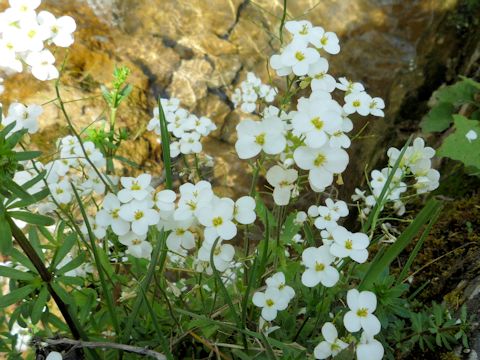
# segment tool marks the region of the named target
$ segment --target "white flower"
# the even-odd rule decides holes
[[[118,192],[118,198],[121,202],[126,203],[133,199],[138,200],[143,200],[148,196],[149,192],[148,190],[151,182],[151,174],[142,174],[136,178],[130,177],[121,177],[120,181],[123,187],[123,189]]]
[[[277,315],[278,311],[284,310],[288,307],[288,302],[286,298],[281,296],[280,291],[276,288],[270,287],[264,292],[255,292],[252,300],[254,305],[262,308],[261,314],[262,318],[267,321],[271,321],[275,319]]]
[[[9,0],[9,4],[11,8],[21,13],[22,13],[26,14],[34,11],[41,4],[41,0]]]
[[[123,236],[119,236],[119,242],[124,245],[128,247],[125,253],[137,258],[144,258],[148,260],[150,259],[152,250],[152,246],[146,239],[146,233],[142,235],[143,234],[138,234],[133,232],[129,232]]]
[[[332,287],[339,281],[339,271],[330,264],[334,261],[334,256],[332,256],[327,246],[323,245],[317,248],[311,247],[304,250],[302,254],[302,259],[306,269],[302,276],[302,283],[308,287],[313,287],[320,283],[326,287]]]
[[[101,225],[96,222],[96,219],[89,217],[87,217],[88,222],[91,229],[93,233],[97,239],[101,239],[105,237],[106,233],[106,227]],[[81,230],[83,234],[88,236],[88,229],[86,223],[83,223],[79,230]]]
[[[235,251],[233,246],[229,244],[221,244],[221,242],[218,242],[214,250],[213,247],[213,242],[204,241],[201,247],[198,252],[198,259],[202,261],[210,263],[211,255],[213,248],[213,258],[215,268],[219,271],[223,272],[231,266]]]
[[[32,105],[26,106],[22,104],[14,102],[10,105],[8,110],[8,114],[6,118],[4,124],[9,124],[16,121],[16,125],[13,131],[24,128],[27,129],[30,134],[36,133],[39,127],[38,124],[38,118],[43,112],[43,108],[38,105]]]
[[[306,213],[303,211],[298,211],[294,220],[294,223],[297,225],[303,225],[303,224],[307,219],[307,213]]]
[[[126,221],[131,222],[131,228],[134,233],[138,235],[143,235],[147,234],[150,225],[156,225],[159,221],[159,216],[158,212],[153,209],[149,208],[149,203],[145,201],[134,200],[129,203],[122,205],[120,209],[119,214],[122,219]]]
[[[385,104],[383,100],[384,99],[378,98],[380,97],[376,97],[372,99],[369,105],[370,110],[370,114],[375,116],[384,117],[384,113],[383,109],[385,108]]]
[[[335,256],[342,258],[349,257],[353,260],[359,263],[363,263],[367,260],[368,256],[367,248],[369,244],[369,240],[368,236],[362,233],[352,233],[343,227],[339,226],[332,231],[332,235],[334,239],[334,243],[330,246],[330,252]]]
[[[166,189],[168,190],[164,190],[157,192],[154,196],[154,202],[158,210],[166,212],[170,212],[175,210],[175,205],[176,195],[174,191],[170,190]]]
[[[109,193],[105,196],[102,208],[96,215],[96,222],[104,227],[111,226],[113,232],[117,235],[121,236],[126,234],[130,229],[130,223],[121,218],[119,214],[121,206],[121,204],[117,197],[113,193]]]
[[[171,231],[167,238],[166,243],[168,250],[179,252],[181,247],[188,250],[193,248],[195,245],[195,238],[193,234],[189,229],[192,223],[191,219],[186,221],[175,221],[171,227]]]
[[[33,75],[38,79],[42,81],[50,80],[58,78],[59,72],[53,64],[55,63],[55,59],[52,53],[48,50],[43,50],[39,52],[30,52],[27,56],[25,60],[27,64],[31,66],[31,70]]]
[[[338,214],[334,211],[325,206],[319,206],[318,209],[319,215],[315,220],[314,224],[316,228],[320,230],[337,226],[337,221],[339,218]]]
[[[255,199],[249,196],[244,196],[240,198],[235,202],[234,213],[234,217],[237,222],[244,225],[251,224],[255,221],[256,217],[255,209],[256,205]]]
[[[340,77],[342,78],[339,78],[339,83],[337,83],[337,88],[346,92],[346,94],[362,92],[365,90],[363,85],[362,84],[357,82],[353,82],[349,80],[344,77]]]
[[[284,129],[284,124],[282,120],[273,116],[272,117],[268,117],[259,122],[248,119],[241,121],[236,128],[238,136],[238,140],[235,144],[235,148],[241,160],[242,159],[248,159],[254,157],[259,154],[262,149],[265,153],[273,155],[281,153],[285,148],[286,144],[286,140],[283,133]]]
[[[325,32],[321,27],[321,29],[323,33],[319,34],[320,35],[313,44],[315,47],[323,49],[328,53],[334,55],[339,53],[340,51],[339,40],[336,34],[332,32]]]
[[[318,104],[313,103],[309,106],[307,106],[293,116],[292,123],[294,133],[304,135],[306,145],[312,148],[318,148],[324,145],[328,140],[330,135],[341,129],[342,121],[342,117],[334,108],[324,107],[318,107]]]
[[[268,288],[274,288],[279,290],[279,293],[281,297],[287,299],[287,303],[295,296],[295,292],[293,288],[285,284],[285,276],[282,272],[278,272],[266,279],[266,283]]]
[[[71,187],[68,181],[67,180],[63,180],[57,183],[49,184],[49,189],[54,200],[60,204],[65,204],[69,203],[72,199],[72,192]]]
[[[356,332],[362,329],[367,333],[367,335],[373,336],[379,333],[381,328],[381,325],[378,319],[373,313],[375,311],[377,304],[377,299],[375,293],[368,291],[364,291],[360,292],[355,289],[350,289],[347,294],[347,303],[350,309],[345,315],[343,320],[345,328],[350,332]]]
[[[384,349],[382,343],[375,339],[370,335],[365,332],[363,332],[361,336],[360,343],[357,345],[356,350],[357,360],[379,360],[383,359]]]
[[[204,233],[207,240],[214,240],[218,237],[224,240],[231,240],[237,233],[237,229],[235,225],[232,221],[234,212],[234,203],[231,199],[225,198],[216,198],[211,202],[213,203],[198,210],[197,217],[201,224],[206,227]]]
[[[51,351],[46,358],[46,360],[62,360],[63,358],[61,353],[55,351]]]
[[[192,133],[186,133],[181,136],[180,141],[180,152],[183,154],[200,153],[202,150],[202,144],[200,143],[200,139],[201,135],[199,133],[195,132],[190,132]]]
[[[320,56],[317,50],[308,47],[304,42],[300,41],[294,41],[287,46],[281,55],[281,61],[284,67],[291,67],[294,74],[298,76],[303,76],[307,74],[310,66],[319,60]]]
[[[308,208],[307,212],[308,216],[312,218],[316,218],[318,215],[319,217],[318,206],[314,205],[312,205]]]
[[[317,62],[309,66],[308,76],[312,78],[311,85],[312,91],[322,91],[331,92],[335,90],[336,86],[336,82],[335,78],[327,73],[329,67],[327,59],[321,58]]]
[[[285,169],[278,165],[274,165],[273,167],[269,169],[266,175],[267,181],[274,187],[273,196],[275,204],[282,206],[288,205],[291,197],[291,193],[295,183],[298,177],[298,172],[294,169]]]
[[[306,44],[311,43],[318,42],[319,37],[320,39],[323,34],[323,29],[320,27],[313,27],[309,21],[305,20],[299,21],[289,21],[285,23],[285,27],[294,37],[294,41],[300,41]]]
[[[345,170],[349,160],[348,154],[342,149],[336,149],[326,145],[320,148],[314,149],[303,146],[296,149],[294,153],[294,158],[296,163],[301,169],[310,170],[309,175],[309,181],[312,187],[319,191],[321,191],[333,183],[333,174],[341,173]]]
[[[370,113],[370,104],[372,100],[370,96],[365,92],[353,92],[345,96],[345,105],[342,107],[346,114],[352,114],[356,112],[364,117]]]
[[[283,61],[282,60],[282,56],[279,54],[275,54],[271,56],[270,61],[270,65],[276,72],[278,76],[286,76],[292,73],[292,68],[293,67],[284,65]]]
[[[344,349],[348,347],[348,344],[338,339],[338,333],[335,327],[332,323],[328,322],[322,326],[321,331],[325,341],[323,341],[316,346],[314,350],[314,355],[316,359],[326,359],[331,356],[334,357]]]
[[[339,217],[344,217],[348,216],[349,212],[347,205],[345,202],[340,200],[335,202],[331,199],[329,198],[325,200],[325,202],[326,206],[332,211],[336,213]]]
[[[51,38],[52,42],[56,45],[62,47],[68,47],[74,43],[73,33],[76,29],[76,25],[75,21],[72,17],[68,16],[63,16],[57,19],[54,15],[47,11],[41,11],[37,17],[39,25],[49,30],[48,38]]]
[[[187,183],[183,184],[179,187],[180,194],[181,196],[177,208],[174,213],[174,220],[186,220],[194,216],[198,209],[204,207],[209,206],[214,197],[210,182],[205,181],[201,181],[196,184]]]
[[[477,132],[472,129],[467,132],[465,136],[469,142],[471,142],[477,139],[478,137],[478,136]]]

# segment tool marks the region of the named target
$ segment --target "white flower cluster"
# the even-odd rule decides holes
[[[147,174],[142,174],[136,178],[128,177],[119,178],[123,188],[117,195],[110,193],[106,195],[101,209],[91,221],[95,226],[96,230],[95,235],[99,238],[103,238],[108,227],[118,236],[120,243],[128,247],[126,253],[138,258],[150,258],[152,247],[147,238],[149,227],[155,225],[160,229],[164,229],[170,232],[166,240],[167,247],[172,253],[173,257],[178,256],[185,257],[188,251],[200,244],[196,260],[196,270],[211,273],[210,257],[213,250],[214,265],[216,269],[223,272],[233,265],[234,249],[232,245],[222,243],[235,237],[237,233],[237,224],[252,224],[256,219],[254,199],[247,196],[240,198],[235,202],[228,198],[219,198],[214,194],[210,183],[206,181],[201,181],[196,184],[186,183],[180,186],[178,203],[176,193],[171,190],[163,190],[156,192],[151,186],[151,176]],[[216,249],[212,248],[217,240]]]
[[[432,165],[431,160],[435,154],[435,150],[430,147],[426,147],[423,138],[416,138],[411,146],[407,148],[393,176],[385,196],[385,200],[393,203],[393,207],[398,215],[403,215],[405,211],[405,205],[402,200],[402,195],[410,188],[414,188],[417,194],[421,194],[433,191],[439,186],[440,173],[431,167]],[[371,173],[371,178],[369,182],[372,194],[366,196],[366,192],[359,189],[355,189],[355,193],[351,199],[355,201],[361,201],[363,205],[361,215],[364,217],[368,215],[385,187],[388,178],[401,153],[400,150],[392,147],[387,152],[389,160],[389,166],[380,170],[373,170]]]
[[[270,63],[280,76],[287,76],[292,73],[297,76],[308,76],[313,91],[308,98],[303,97],[299,99],[296,110],[286,113],[270,105],[264,110],[260,122],[249,119],[240,122],[237,126],[238,139],[235,145],[236,151],[241,159],[249,159],[263,152],[268,155],[279,155],[283,163],[274,167],[267,174],[267,180],[274,188],[274,199],[276,204],[282,206],[288,204],[290,196],[296,196],[298,192],[295,185],[298,175],[296,171],[286,170],[295,164],[301,169],[308,171],[308,178],[311,189],[320,193],[333,183],[334,176],[343,172],[348,165],[349,157],[345,149],[350,147],[351,141],[346,134],[353,129],[353,122],[347,117],[352,114],[383,116],[384,102],[379,98],[371,98],[364,90],[363,84],[349,82],[344,78],[340,78],[338,84],[332,76],[327,74],[328,61],[320,56],[319,50],[322,49],[332,54],[339,53],[338,39],[334,33],[326,32],[321,27],[313,27],[308,21],[289,21],[285,27],[293,36],[292,42],[285,47],[281,54],[272,55]],[[345,91],[344,104],[340,104],[332,97],[332,93],[336,88]]]
[[[170,146],[170,154],[172,158],[176,157],[180,154],[199,154],[202,150],[201,138],[207,136],[218,127],[207,117],[198,117],[185,109],[180,107],[180,101],[175,97],[170,99],[161,99],[161,103],[167,123],[167,130],[177,139],[171,139]],[[161,135],[161,131],[159,115],[159,108],[155,107],[152,118],[147,125],[147,130],[154,131],[157,135]]]
[[[302,254],[302,259],[306,269],[302,276],[302,282],[305,286],[310,287],[316,286],[320,283],[326,287],[333,287],[338,282],[340,275],[334,265],[341,263],[343,258],[349,258],[358,263],[364,263],[368,257],[368,247],[370,243],[368,236],[362,233],[352,233],[342,226],[338,225],[337,221],[342,217],[346,217],[349,213],[348,208],[346,203],[342,201],[335,202],[331,199],[326,199],[325,206],[311,206],[308,210],[308,216],[314,220],[314,224],[317,229],[321,230],[321,234],[323,245],[319,247],[310,247],[304,250]]]
[[[355,289],[350,289],[347,294],[347,303],[349,310],[344,316],[343,323],[347,331],[354,333],[363,330],[360,338],[360,342],[356,344],[356,354],[358,360],[382,360],[384,353],[384,349],[382,343],[373,338],[381,331],[381,325],[379,319],[372,313],[376,310],[377,304],[377,299],[375,294],[369,291],[359,291]],[[333,323],[327,322],[322,327],[322,334],[325,340],[319,343],[314,350],[314,355],[316,359],[326,359],[331,356],[334,357],[349,346],[347,343],[338,338],[338,333]]]
[[[273,102],[277,93],[277,89],[276,88],[263,83],[254,73],[250,72],[247,75],[247,79],[241,83],[239,88],[236,88],[231,98],[235,108],[239,107],[243,112],[250,113],[256,112],[257,102],[259,99],[265,103],[269,103]]]
[[[64,16],[57,18],[51,13],[47,11],[42,11],[37,14],[36,9],[41,5],[41,0],[9,0],[10,7],[0,14],[0,68],[7,72],[23,72],[23,62],[30,66],[32,74],[38,79],[43,81],[58,78],[59,73],[54,65],[55,58],[51,51],[44,47],[50,43],[60,47],[69,47],[74,41],[73,36],[76,26],[74,19],[69,16]]]
[[[277,272],[277,273],[266,279],[267,288],[264,292],[258,291],[253,294],[253,304],[261,308],[262,308],[261,313],[262,318],[267,321],[271,321],[275,319],[278,312],[286,309],[290,301],[294,298],[295,294],[294,289],[286,284],[285,275],[281,272]]]
[[[40,162],[36,162],[36,168],[32,166],[30,162],[24,163],[24,170],[16,172],[13,180],[18,184],[22,185],[31,180],[38,175],[38,171],[46,170],[45,182],[47,182],[51,195],[48,197],[46,202],[41,202],[37,204],[37,210],[43,214],[49,213],[57,208],[57,204],[60,206],[66,206],[74,200],[73,186],[77,189],[80,194],[84,196],[94,193],[101,196],[105,191],[105,187],[106,175],[101,175],[105,178],[102,180],[86,158],[85,153],[96,168],[100,168],[104,167],[106,162],[104,156],[95,146],[91,141],[84,142],[82,147],[76,137],[71,136],[67,136],[58,140],[58,146],[59,158],[51,161],[44,165]],[[33,194],[43,189],[43,182],[38,182],[27,191]],[[38,108],[35,108],[36,115],[40,112]]]

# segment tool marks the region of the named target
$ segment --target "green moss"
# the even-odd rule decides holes
[[[457,305],[461,294],[456,294],[452,292],[462,280],[468,280],[474,278],[480,270],[480,193],[464,199],[451,201],[446,201],[444,209],[438,221],[427,238],[421,251],[413,263],[412,271],[420,271],[414,277],[412,286],[413,290],[426,283],[428,284],[424,291],[419,295],[419,300],[426,302],[433,300],[441,301],[447,293],[447,299],[453,305]]]

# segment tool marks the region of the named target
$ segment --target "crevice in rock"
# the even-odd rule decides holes
[[[245,0],[238,6],[235,19],[233,23],[230,27],[226,32],[226,33],[218,37],[222,38],[220,39],[228,40],[233,30],[239,21],[240,19],[241,14],[244,9],[250,2],[250,0]]]

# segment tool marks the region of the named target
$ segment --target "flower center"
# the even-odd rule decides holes
[[[345,248],[349,250],[352,250],[353,248],[353,243],[351,239],[347,239],[349,240],[346,240],[345,244]]]
[[[220,246],[218,246],[214,249],[216,250],[213,250],[213,255],[217,256],[221,254],[220,253],[222,252],[222,249],[220,249]]]
[[[358,309],[356,314],[357,314],[358,317],[366,317],[368,314],[368,310],[365,308],[361,308],[359,309]]]
[[[317,79],[323,79],[325,77],[325,73],[323,72],[320,73],[315,75],[314,78]]]
[[[324,37],[323,35],[320,41],[323,46],[327,45],[328,41],[328,36],[327,38],[324,34]]]
[[[119,211],[120,209],[118,208],[113,210],[112,210],[111,214],[112,218],[117,219],[119,216]]]
[[[34,30],[30,30],[27,34],[28,37],[30,38],[34,38],[36,34],[36,31]]]
[[[176,230],[176,234],[177,236],[181,236],[185,234],[185,230],[180,228]]]
[[[314,161],[314,165],[317,167],[318,167],[324,164],[326,160],[326,157],[322,154],[318,154]]]
[[[266,300],[266,304],[268,307],[272,307],[274,305],[274,301],[272,299],[268,299]]]
[[[137,183],[139,182],[134,181],[132,185],[131,186],[131,190],[136,191],[141,190],[141,186]]]
[[[264,145],[265,143],[265,133],[262,133],[258,135],[255,138],[255,142],[260,145]]]
[[[139,219],[143,218],[144,214],[143,211],[136,211],[134,215],[135,220],[141,220]]]
[[[139,239],[133,239],[132,241],[132,245],[138,245],[142,243],[143,242]]]
[[[316,117],[312,119],[311,122],[317,130],[321,130],[323,128],[324,124],[324,122],[318,117]]]
[[[353,101],[352,105],[355,107],[359,107],[361,104],[359,100],[354,100],[356,101]]]
[[[223,219],[220,217],[216,217],[212,219],[213,226],[217,227],[223,224]]]
[[[324,270],[325,269],[325,265],[322,263],[320,263],[316,262],[315,265],[315,271],[319,272]]]
[[[305,55],[302,52],[298,51],[295,54],[295,58],[299,61],[303,61],[305,59]]]
[[[57,188],[56,190],[56,194],[60,194],[64,193],[64,190],[60,188]]]
[[[302,30],[298,33],[302,35],[307,35],[308,33],[308,27],[305,23],[305,25],[303,25]]]

